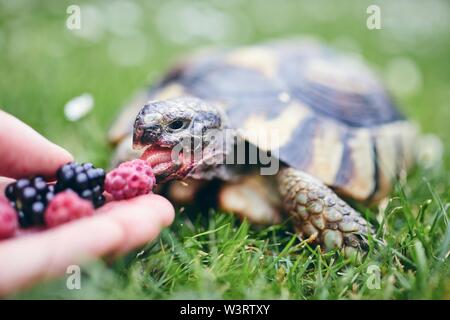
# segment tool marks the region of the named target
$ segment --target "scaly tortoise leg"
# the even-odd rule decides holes
[[[335,192],[330,189],[317,179],[304,172],[290,168],[283,168],[278,175],[279,189],[284,202],[285,210],[293,217],[296,228],[302,238],[306,237],[313,243],[319,244],[326,250],[338,248],[343,249],[346,255],[350,256],[359,251],[364,251],[367,247],[367,234],[373,232],[371,227],[362,216],[345,202],[338,197]]]

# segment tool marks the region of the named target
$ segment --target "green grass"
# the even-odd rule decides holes
[[[65,278],[46,283],[18,296],[22,298],[193,298],[380,299],[448,299],[450,290],[448,254],[450,247],[450,229],[448,224],[450,131],[448,130],[450,73],[448,58],[450,54],[449,18],[446,3],[438,1],[410,1],[407,6],[396,7],[381,1],[383,30],[368,31],[365,22],[368,2],[355,1],[337,5],[335,1],[191,1],[189,5],[205,10],[216,10],[215,22],[225,15],[233,24],[228,36],[216,40],[214,44],[225,45],[249,43],[286,35],[313,34],[335,46],[362,54],[384,77],[406,114],[420,124],[424,131],[438,135],[444,143],[445,152],[442,166],[429,171],[420,168],[411,173],[406,184],[397,186],[385,210],[360,208],[377,229],[377,241],[371,240],[370,252],[360,261],[349,260],[334,252],[323,254],[294,237],[288,220],[283,224],[259,229],[239,221],[233,216],[215,211],[199,212],[192,208],[178,214],[175,223],[156,241],[109,265],[99,261],[83,268],[82,291],[70,291],[65,288]],[[213,45],[203,38],[189,43],[174,43],[160,17],[176,8],[186,7],[187,1],[137,1],[136,32],[123,35],[114,28],[117,21],[109,1],[79,1],[83,8],[96,8],[99,15],[94,21],[104,20],[103,33],[98,39],[81,38],[65,28],[66,8],[73,1],[0,1],[0,107],[22,119],[53,140],[69,149],[81,161],[90,161],[100,166],[107,166],[112,151],[105,138],[106,131],[123,103],[139,88],[156,80],[177,57],[195,48]],[[85,92],[91,93],[95,99],[95,108],[89,117],[72,124],[63,118],[63,106],[70,99]],[[420,76],[411,90],[405,92],[400,85],[410,80],[389,69],[400,58],[407,61]],[[133,52],[137,43],[146,43],[143,58],[133,65],[124,66],[117,63],[124,55],[117,56],[117,43]],[[381,273],[380,289],[370,289],[367,285],[372,279],[367,269],[376,264]],[[429,25],[421,24],[423,14],[430,18]]]
[[[438,205],[440,199],[435,197],[435,190],[404,190],[397,191],[379,221],[371,220],[378,228],[377,241],[371,240],[369,254],[358,261],[345,258],[337,252],[321,254],[318,249],[298,240],[287,223],[257,230],[246,222],[242,223],[230,215],[213,211],[206,214],[196,213],[179,213],[173,226],[164,232],[159,240],[109,266],[98,263],[86,268],[80,291],[69,291],[65,289],[65,279],[41,286],[23,296],[29,298],[62,298],[211,299],[421,299],[448,299],[449,277],[448,253],[450,242],[447,209]],[[374,266],[380,270],[380,289],[369,286],[372,282],[370,270]],[[439,187],[448,189],[448,185],[436,182]],[[415,196],[414,192],[420,192],[421,196]]]

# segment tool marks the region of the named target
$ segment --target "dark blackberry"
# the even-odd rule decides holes
[[[102,195],[98,197],[93,200],[94,207],[97,208],[98,208],[102,206],[105,204],[106,198]]]
[[[17,211],[19,223],[22,228],[25,228],[33,226],[40,226],[44,224],[44,213],[49,201],[53,198],[54,194],[53,186],[48,186],[43,177],[38,176],[31,179],[20,179],[14,183],[8,185],[5,191],[6,196],[15,210]]]
[[[56,193],[69,189],[77,193],[82,198],[91,201],[96,209],[97,208],[103,205],[105,201],[103,194],[104,190],[104,183],[106,174],[104,170],[99,168],[95,168],[93,164],[89,163],[84,163],[80,164],[73,162],[65,165],[60,168],[57,173],[57,182],[55,187]]]

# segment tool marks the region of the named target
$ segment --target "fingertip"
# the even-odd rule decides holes
[[[57,145],[53,143],[53,144],[55,148],[55,155],[60,163],[60,164],[64,164],[75,161],[74,160],[74,156],[68,151],[60,146]]]
[[[42,170],[46,171],[48,176],[53,176],[58,168],[65,164],[75,161],[73,155],[68,151],[62,147],[50,141],[45,139],[46,140],[42,142],[47,145],[45,149],[46,151],[46,162],[44,162]]]

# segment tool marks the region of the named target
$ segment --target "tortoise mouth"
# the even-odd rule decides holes
[[[184,157],[182,152],[175,153],[172,147],[167,147],[156,145],[150,145],[145,151],[140,158],[148,163],[152,168],[156,178],[157,183],[165,182],[171,180],[184,178],[192,165],[191,161],[185,161],[185,157]]]

